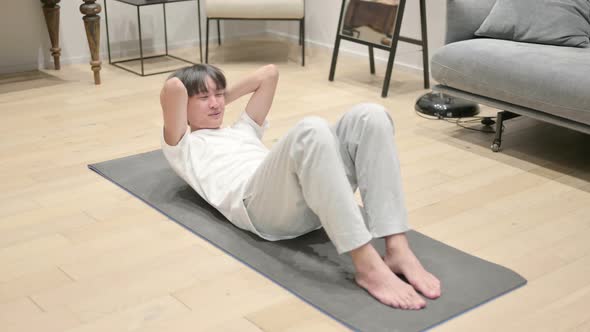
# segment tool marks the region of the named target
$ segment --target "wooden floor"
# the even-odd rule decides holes
[[[167,74],[141,78],[105,63],[101,72],[103,85],[94,86],[89,64],[64,66],[60,71],[46,70],[42,75],[31,73],[0,79],[0,328],[4,331],[342,331],[346,328],[173,222],[88,169],[87,164],[158,149],[162,122],[158,94]],[[369,101],[386,104],[394,120],[411,223],[417,230],[457,248],[515,270],[529,280],[529,284],[433,329],[439,331],[590,331],[590,136],[524,118],[508,121],[502,153],[493,153],[489,148],[492,135],[468,130],[447,122],[427,120],[416,115],[413,107],[415,99],[425,92],[420,75],[395,70],[388,99],[380,98],[384,67],[377,65],[377,75],[370,75],[366,58],[340,56],[334,83],[327,80],[331,54],[327,49],[309,47],[306,66],[301,68],[299,46],[284,41],[252,38],[213,48],[210,61],[223,67],[231,83],[264,63],[276,63],[280,70],[280,82],[264,142],[268,147],[305,115],[319,115],[332,122],[356,102]],[[229,106],[225,123],[235,120],[246,99]],[[166,65],[153,60],[150,69]],[[185,57],[196,51],[186,50]]]

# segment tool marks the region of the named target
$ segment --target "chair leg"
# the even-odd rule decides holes
[[[371,74],[375,74],[375,70],[374,53],[373,46],[368,46],[369,50],[369,56],[370,68],[370,72]]]
[[[197,17],[198,29],[199,49],[200,63],[203,63],[203,59],[202,42],[201,16],[201,12],[200,1],[197,1]]]
[[[217,24],[218,40],[218,46],[222,45],[221,44],[221,40],[220,27],[220,19],[217,19]]]
[[[303,39],[302,30],[302,22],[300,19],[299,26],[299,44],[301,47],[302,43],[302,37]]]
[[[208,59],[209,43],[209,24],[210,20],[211,19],[207,18],[206,25],[206,40],[205,44],[206,48],[205,53],[205,63],[208,63]]]
[[[300,22],[301,33],[301,37],[302,55],[302,66],[305,66],[305,18],[302,18]]]
[[[427,32],[426,6],[426,0],[420,0],[420,6],[421,28],[422,51],[423,61],[423,79],[424,89],[430,89],[429,59],[428,41]]]

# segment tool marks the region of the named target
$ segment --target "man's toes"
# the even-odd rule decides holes
[[[407,306],[408,309],[414,309],[415,304],[416,302],[412,294],[410,293],[406,295],[405,299]]]
[[[440,286],[440,281],[433,277],[433,278],[429,280],[428,284],[429,294],[434,297],[439,297],[441,293]]]
[[[408,310],[411,309],[413,309],[414,305],[414,301],[411,296],[407,296],[405,299],[406,305]]]
[[[440,284],[436,283],[432,287],[434,295],[434,296],[439,297],[440,297],[441,293]]]
[[[409,309],[415,310],[420,309],[421,302],[421,298],[416,292],[413,288],[410,288],[405,295],[405,298],[408,303],[409,307]]]
[[[427,303],[424,299],[419,296],[417,297],[419,297],[419,301],[421,308],[422,308],[426,307]]]
[[[426,296],[431,299],[433,299],[437,297],[437,295],[436,290],[432,289],[428,289],[425,295]]]
[[[432,285],[434,285],[435,288],[439,288],[440,290],[440,284],[441,286],[440,280],[435,277],[432,274],[431,276],[430,274],[429,279]]]
[[[413,300],[416,305],[416,309],[420,309],[425,307],[426,305],[426,304],[425,300],[416,293],[414,296]]]
[[[413,306],[413,310],[418,310],[422,309],[425,305],[423,302],[417,301],[416,301]]]
[[[415,304],[415,300],[410,296],[406,298],[406,302],[408,307],[408,309],[414,309]]]
[[[424,282],[423,285],[423,294],[428,296],[432,296],[434,295],[435,289],[434,285],[429,282]]]
[[[428,285],[422,280],[418,280],[414,282],[413,281],[412,285],[417,292],[424,294],[428,289]]]
[[[407,310],[408,309],[408,305],[406,301],[403,299],[401,299],[400,302],[400,307],[398,307],[404,310]]]
[[[435,286],[432,285],[428,285],[424,293],[426,294],[423,294],[429,298],[435,298],[439,296],[438,292]]]
[[[401,306],[399,307],[403,310],[408,310],[409,308],[409,304],[405,301],[401,301]]]
[[[435,298],[439,296],[440,296],[439,287],[435,281],[435,280],[428,278],[426,278],[416,282],[415,285],[416,290],[417,290],[425,296],[429,298]]]

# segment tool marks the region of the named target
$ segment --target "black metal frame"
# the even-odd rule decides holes
[[[217,20],[218,45],[221,45],[220,20],[236,20],[259,21],[299,21],[299,43],[302,47],[302,66],[305,66],[305,12],[303,18],[299,19],[272,18],[236,18],[214,17],[207,17],[206,28],[205,63],[208,63],[209,37],[209,26],[210,20]]]
[[[144,65],[144,60],[161,57],[168,57],[192,64],[196,64],[194,62],[169,54],[168,49],[167,24],[166,13],[166,0],[156,2],[143,5],[132,4],[122,1],[114,0],[136,6],[137,10],[138,29],[139,37],[139,43],[140,57],[124,60],[116,61],[112,61],[110,43],[108,24],[107,5],[107,0],[104,0],[105,18],[109,64],[143,77],[146,76],[150,76],[174,71],[174,69],[147,74],[145,74]],[[143,55],[143,49],[141,27],[140,7],[150,5],[156,5],[161,3],[163,7],[165,47],[165,54],[162,54],[145,57]],[[201,63],[203,62],[201,28],[200,0],[195,0],[197,3],[198,18],[199,50]],[[137,72],[118,64],[128,62],[140,60],[141,64],[141,72]]]
[[[389,57],[381,95],[384,99],[388,94],[392,71],[398,43],[400,41],[422,46],[423,60],[423,71],[424,89],[430,89],[430,83],[428,45],[427,34],[426,11],[426,5],[425,0],[420,0],[421,40],[417,39],[400,36],[401,26],[405,8],[406,0],[400,0],[392,39],[390,47],[385,46],[347,36],[341,34],[343,14],[345,8],[346,0],[342,0],[340,15],[329,75],[329,81],[334,81],[335,71],[339,51],[340,41],[345,40],[369,46],[369,51],[370,73],[375,75],[374,55],[373,48],[389,51]]]

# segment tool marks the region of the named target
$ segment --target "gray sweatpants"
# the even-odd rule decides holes
[[[382,105],[366,103],[357,105],[332,126],[319,117],[307,117],[295,125],[280,141],[275,144],[246,186],[244,201],[253,226],[266,238],[275,239],[293,238],[319,228],[323,227],[339,254],[358,248],[374,238],[405,232],[409,229],[401,182],[399,164],[394,139],[393,122]],[[354,192],[359,188],[365,211],[364,218],[354,198]]]

